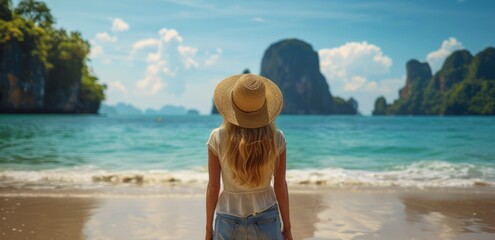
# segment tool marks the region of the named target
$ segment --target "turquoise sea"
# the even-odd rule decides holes
[[[205,184],[207,180],[207,149],[205,144],[212,129],[220,125],[222,121],[221,116],[188,116],[114,115],[0,115],[0,187],[25,189],[94,188],[111,185],[130,186],[181,184]],[[277,120],[277,125],[284,131],[287,141],[288,181],[290,185],[366,186],[387,187],[392,186],[422,188],[429,187],[447,187],[462,188],[476,186],[495,187],[495,117],[376,117],[354,116],[294,116],[282,115]]]

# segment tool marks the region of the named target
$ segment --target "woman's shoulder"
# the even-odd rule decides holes
[[[222,139],[225,132],[225,128],[220,126],[220,127],[215,128],[211,130],[210,136],[210,140],[215,139],[218,141],[220,141]]]
[[[220,126],[219,127],[212,129],[210,135],[215,134],[217,134],[224,130],[224,127]]]
[[[277,129],[275,133],[275,139],[274,137],[275,144],[278,148],[278,152],[280,153],[283,152],[286,147],[287,144],[283,131],[279,129]]]
[[[217,127],[219,128],[212,129],[208,140],[206,144],[207,144],[210,149],[214,152],[214,154],[218,156],[220,149],[221,138],[221,134],[222,130],[221,127]]]
[[[275,133],[275,137],[281,139],[285,139],[284,132],[280,129],[276,129]]]
[[[212,135],[218,133],[219,129],[219,127],[212,129],[210,133],[210,135]]]

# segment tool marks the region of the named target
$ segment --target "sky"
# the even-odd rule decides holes
[[[452,52],[459,49],[468,49],[473,55],[489,46],[495,46],[495,0],[417,0],[405,1],[335,0],[277,1],[255,0],[247,1],[155,0],[128,1],[120,0],[45,0],[57,22],[56,27],[62,27],[69,31],[78,31],[92,44],[89,66],[102,82],[107,85],[105,104],[112,105],[121,102],[131,104],[141,109],[158,109],[165,105],[174,105],[199,110],[203,115],[211,112],[213,91],[217,83],[228,76],[241,73],[246,68],[259,75],[261,61],[264,51],[272,44],[288,38],[297,38],[310,44],[320,57],[320,69],[329,84],[332,95],[346,98],[353,97],[358,101],[360,113],[370,115],[376,97],[383,96],[390,102],[398,98],[398,91],[405,83],[405,63],[412,58],[429,63],[434,73],[440,68],[445,58]]]

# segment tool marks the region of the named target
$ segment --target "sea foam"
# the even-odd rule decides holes
[[[287,171],[286,178],[289,185],[318,185],[334,187],[363,186],[378,187],[414,187],[418,188],[433,187],[461,187],[484,186],[495,187],[495,167],[469,164],[455,164],[439,161],[424,161],[380,171],[374,171],[354,170],[338,168],[308,169],[291,169]],[[94,166],[84,166],[34,171],[24,171],[8,170],[0,171],[0,187],[30,188],[91,188],[99,186],[117,185],[126,186],[179,184],[184,185],[190,184],[201,185],[206,185],[208,181],[208,175],[206,167],[199,167],[194,169],[182,170],[123,170],[115,171],[98,169]]]

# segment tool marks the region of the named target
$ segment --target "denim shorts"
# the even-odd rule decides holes
[[[262,212],[250,215],[246,217],[239,217],[231,215],[219,213],[216,214],[214,237],[215,240],[249,240],[253,239],[266,240],[282,240],[281,225],[279,214],[278,205],[276,204]]]

